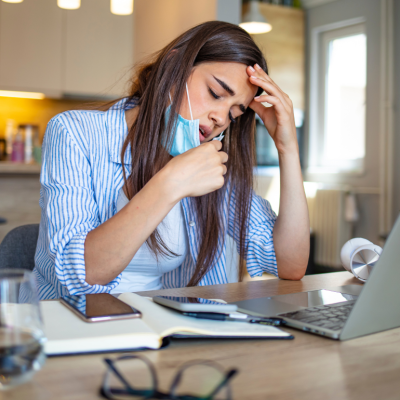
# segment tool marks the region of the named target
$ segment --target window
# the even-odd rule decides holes
[[[312,99],[311,116],[314,121],[310,127],[310,172],[336,173],[362,172],[364,168],[366,125],[366,37],[363,23],[319,33],[317,55],[317,70],[314,79],[315,90],[311,92]]]

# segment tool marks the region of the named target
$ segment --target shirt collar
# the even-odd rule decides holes
[[[125,111],[136,106],[137,100],[130,98],[123,98],[109,108],[106,112],[106,123],[108,138],[109,153],[111,161],[122,165],[121,150],[128,133],[128,129],[125,117]],[[124,163],[128,165],[132,163],[132,157],[129,145],[124,156]]]

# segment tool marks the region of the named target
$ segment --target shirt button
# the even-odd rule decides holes
[[[189,226],[193,227],[194,225],[195,227],[195,222],[194,221],[190,221],[189,224]]]

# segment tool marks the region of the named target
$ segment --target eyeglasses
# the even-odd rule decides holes
[[[231,400],[231,390],[229,385],[229,381],[238,371],[235,369],[231,369],[227,372],[218,364],[212,361],[204,360],[197,360],[184,363],[178,370],[170,386],[169,393],[164,393],[158,390],[158,381],[156,372],[152,363],[145,356],[131,355],[123,355],[115,359],[104,358],[104,361],[108,367],[104,377],[100,393],[104,397],[111,400],[144,399],[189,400],[216,400],[218,395],[218,399]],[[195,394],[188,394],[188,391]]]

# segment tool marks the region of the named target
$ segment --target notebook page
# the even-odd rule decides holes
[[[82,320],[58,301],[41,301],[40,305],[44,322],[44,329],[47,340],[45,344],[45,351],[47,355],[60,354],[93,352],[94,351],[119,350],[146,347],[155,349],[161,347],[161,341],[159,336],[140,318],[103,322],[89,323]]]
[[[234,337],[280,337],[284,338],[292,335],[275,327],[262,325],[239,322],[206,320],[184,316],[175,311],[168,309],[134,293],[123,293],[117,298],[142,312],[142,319],[151,329],[162,337],[168,336],[177,333],[189,332],[201,334],[209,336]]]

